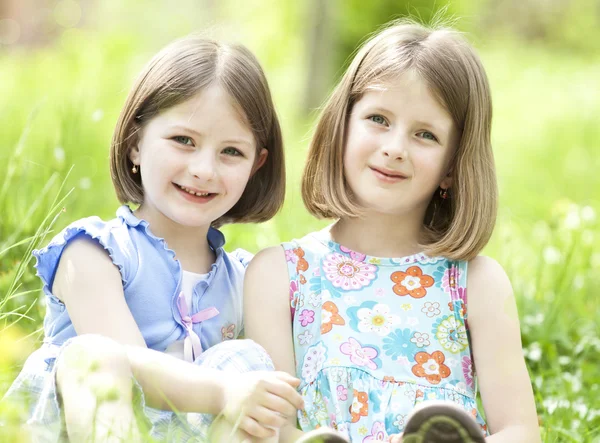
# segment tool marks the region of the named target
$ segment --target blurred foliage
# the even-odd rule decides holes
[[[117,206],[108,170],[108,149],[114,124],[133,78],[152,54],[169,41],[195,31],[220,39],[242,42],[257,54],[267,73],[284,129],[289,183],[285,207],[275,219],[265,224],[225,227],[229,248],[244,247],[252,252],[309,232],[328,223],[311,218],[303,207],[298,186],[315,113],[311,111],[323,101],[359,43],[389,20],[409,14],[426,22],[440,17],[454,23],[478,48],[490,78],[494,102],[493,140],[500,185],[500,211],[496,231],[485,253],[498,259],[511,278],[519,306],[525,353],[534,384],[545,441],[598,441],[600,425],[599,377],[600,355],[599,305],[600,267],[598,216],[600,209],[600,128],[597,117],[600,113],[600,2],[595,0],[457,1],[447,5],[426,0],[361,2],[354,0],[259,1],[208,0],[152,1],[33,0],[25,2],[4,0],[0,11],[0,141],[0,395],[5,391],[29,353],[39,342],[44,303],[28,250],[75,219],[93,214],[112,219]],[[8,44],[15,28],[6,19],[9,4],[30,9],[26,16],[36,17],[41,31],[22,25],[22,39]],[[72,195],[60,202],[72,188]]]

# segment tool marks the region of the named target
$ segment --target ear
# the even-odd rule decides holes
[[[141,136],[141,128],[134,122],[134,127],[130,134],[128,138],[129,149],[127,154],[131,162],[135,165],[140,165],[141,161],[141,155],[139,146],[141,142],[140,134]]]
[[[268,151],[266,148],[262,148],[257,157],[251,173],[251,176],[255,174],[265,163],[267,159],[268,155]]]
[[[450,171],[443,179],[440,184],[440,187],[444,189],[450,189],[453,183],[452,172]]]
[[[131,161],[134,165],[140,165],[140,156],[141,158],[139,146],[137,143],[131,146],[128,153],[128,156]]]

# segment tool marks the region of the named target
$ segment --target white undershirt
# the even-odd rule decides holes
[[[190,315],[193,315],[192,308],[192,297],[194,288],[198,282],[206,278],[209,274],[199,274],[183,270],[181,290],[184,294],[185,301]],[[180,359],[184,359],[184,339],[173,342],[164,352]]]

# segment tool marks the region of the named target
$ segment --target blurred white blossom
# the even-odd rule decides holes
[[[557,264],[561,262],[562,256],[560,250],[559,250],[555,247],[551,246],[547,246],[543,251],[543,257],[545,262],[549,264]]]

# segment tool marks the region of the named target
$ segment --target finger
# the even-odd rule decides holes
[[[261,406],[257,406],[248,411],[248,416],[252,418],[256,421],[261,425],[265,427],[270,427],[279,428],[287,423],[287,419],[276,412]]]
[[[266,393],[266,395],[258,404],[266,408],[276,412],[282,415],[287,418],[296,416],[298,409],[294,405],[290,403],[286,400],[276,395],[270,393]]]
[[[286,400],[291,404],[297,409],[304,409],[304,401],[299,393],[289,384],[279,382],[281,383],[270,383],[267,388],[267,391],[280,397]]]
[[[277,371],[274,373],[276,377],[285,382],[289,384],[295,388],[299,386],[301,381],[297,378],[293,376],[286,372],[281,371]]]
[[[255,420],[249,416],[245,416],[241,421],[239,425],[239,429],[246,432],[251,436],[261,438],[266,438],[271,437],[275,435],[275,431],[272,429],[264,427]]]
[[[393,434],[395,435],[391,435],[390,438],[389,442],[392,443],[402,443],[402,438],[401,434]]]

